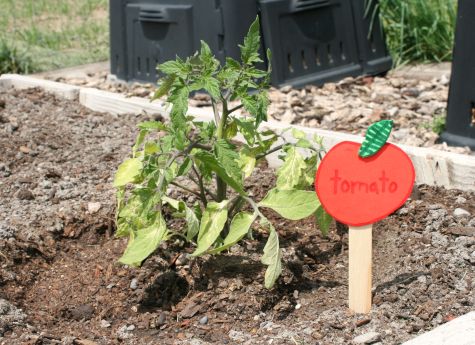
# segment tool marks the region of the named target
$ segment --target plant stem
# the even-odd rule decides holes
[[[256,156],[256,160],[258,160],[267,156],[268,155],[280,150],[288,143],[283,143],[285,144],[279,145],[264,153],[260,154]],[[326,151],[321,149],[317,149],[309,147],[309,148],[306,149],[316,152],[318,154],[320,159],[322,159],[322,155],[321,154],[322,152],[326,153]]]
[[[160,176],[159,180],[157,184],[157,189],[160,195],[165,181],[165,170],[169,168],[174,161],[180,156],[189,154],[197,142],[191,142],[183,152],[179,151],[177,151],[172,154],[168,160],[165,165],[164,170]],[[159,212],[161,212],[162,205],[161,201],[158,206]]]
[[[267,220],[267,218],[260,212],[258,204],[251,199],[252,198],[247,197],[243,197],[243,199],[247,201],[251,206],[256,214],[260,217],[265,220]]]
[[[229,219],[233,219],[234,216],[239,212],[242,207],[242,204],[244,200],[240,195],[234,199],[232,200],[231,205],[228,212],[229,216]]]
[[[211,151],[212,149],[212,147],[211,146],[202,144],[196,143],[194,147],[202,149],[206,151]]]
[[[264,153],[256,156],[256,160],[258,160],[265,157],[266,156],[282,149],[285,144],[283,144],[275,147],[267,152]]]
[[[227,118],[229,114],[229,113],[226,100],[223,100],[223,110],[222,115],[217,131],[217,139],[225,139],[225,135],[224,135],[226,127]],[[217,196],[217,201],[220,202],[227,198],[226,197],[227,186],[225,182],[218,176],[216,176]]]
[[[242,107],[245,105],[241,104],[235,107],[230,109],[228,113],[230,114],[237,110],[242,108]]]
[[[198,173],[193,161],[192,169],[194,172],[198,180],[199,181],[193,181],[199,186],[200,190],[200,198],[205,208],[206,208],[207,204],[207,200],[206,198],[204,185],[202,180],[202,176]],[[215,198],[208,190],[208,194],[213,197],[214,200]]]
[[[225,132],[227,120],[229,113],[226,99],[222,99],[223,110],[222,114],[217,131],[217,139],[225,139]],[[217,202],[220,202],[226,199],[227,185],[216,173]],[[221,231],[221,235],[224,239],[228,235],[229,231],[230,224],[228,219],[225,224],[223,230]]]
[[[217,201],[220,202],[226,199],[227,186],[225,182],[219,177],[217,175],[216,179],[217,191]]]
[[[171,235],[172,236],[176,236],[182,238],[184,240],[186,241],[184,242],[190,242],[187,237],[182,234],[175,231],[170,231],[169,229],[169,231]]]
[[[219,111],[217,107],[217,105],[214,99],[211,96],[211,100],[214,116],[214,117],[216,125],[217,126],[219,125],[221,120],[220,118]]]
[[[210,190],[203,186],[203,190],[205,194],[209,195],[215,202],[217,199],[216,195],[210,191]],[[190,175],[187,177],[193,182],[194,182],[199,188],[201,183],[202,185],[202,181],[200,184],[200,180],[197,180]],[[200,190],[200,199],[203,201],[205,201],[201,198],[201,187]],[[204,202],[203,203],[203,204],[207,204]]]
[[[227,118],[229,114],[229,112],[227,106],[227,101],[224,100],[223,103],[223,109],[222,116],[218,125],[217,134],[217,139],[223,139],[226,127]]]
[[[188,188],[177,183],[173,181],[171,182],[170,183],[170,184],[175,186],[184,190],[201,198],[201,194]]]

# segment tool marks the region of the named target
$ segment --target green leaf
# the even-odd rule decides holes
[[[200,122],[196,121],[198,122],[193,122],[193,123],[198,130],[199,128],[199,138],[200,138],[204,141],[209,141],[214,140],[214,138],[216,134],[216,126],[214,122],[215,121],[209,122]]]
[[[184,68],[184,64],[179,61],[171,60],[169,61],[168,61],[158,65],[158,70],[166,74],[181,74]]]
[[[143,188],[137,189],[133,192],[139,196],[141,205],[142,207],[141,214],[136,214],[137,217],[142,217],[146,220],[149,220],[153,215],[152,220],[154,220],[156,212],[155,211],[156,206],[161,202],[161,195],[157,192],[155,184],[150,188]]]
[[[255,116],[258,112],[258,108],[257,99],[255,95],[246,95],[241,98],[242,105],[243,103],[244,108],[250,115]]]
[[[113,185],[117,187],[123,186],[131,182],[133,182],[135,178],[139,175],[142,169],[142,163],[140,159],[136,158],[132,158],[123,162],[119,167],[116,173]]]
[[[163,96],[167,95],[172,87],[174,82],[175,82],[176,76],[175,74],[170,74],[170,75],[166,77],[161,79],[161,83],[159,87],[155,92],[151,100],[155,100],[160,98]]]
[[[385,144],[388,139],[392,129],[393,125],[393,120],[382,120],[371,125],[366,132],[365,139],[362,144],[359,151],[359,157],[366,158],[372,156],[378,152]]]
[[[323,207],[324,206],[319,206],[315,214],[317,223],[323,235],[326,236],[328,235],[328,231],[333,219],[332,216],[327,213]]]
[[[284,163],[277,171],[277,180],[276,184],[277,188],[281,190],[288,189],[293,189],[298,185],[304,170],[305,170],[306,166],[304,159],[300,153],[293,146],[288,149],[287,154],[285,158]]]
[[[249,89],[259,89],[259,86],[255,80],[251,77],[246,74],[242,76],[236,89],[235,95],[240,97],[242,98],[248,95]],[[231,97],[231,100],[234,100],[238,98],[235,98]]]
[[[218,160],[225,169],[228,175],[242,186],[242,172],[238,164],[239,159],[239,155],[235,150],[235,146],[223,139],[218,139],[215,144],[214,147],[216,154]]]
[[[226,65],[218,72],[216,76],[221,83],[224,84],[224,88],[231,88],[239,77],[240,77],[242,68],[240,64],[235,60],[231,58],[227,57],[226,60]]]
[[[188,87],[184,86],[175,91],[169,96],[168,101],[173,104],[170,114],[170,118],[174,129],[182,129],[186,128],[186,114],[188,110],[188,101],[189,91]]]
[[[173,148],[173,143],[175,138],[174,138],[173,134],[169,134],[160,138],[160,148],[162,153],[169,153]]]
[[[198,67],[202,67],[202,60],[201,60],[198,52],[196,52],[191,56],[189,56],[186,60],[186,65],[192,66],[190,67],[192,68],[198,66]],[[199,41],[202,42],[203,44],[203,41]]]
[[[259,18],[257,17],[255,21],[251,25],[249,30],[244,40],[244,44],[240,45],[241,53],[241,57],[242,61],[246,64],[250,64],[259,60],[259,56],[258,52],[260,47],[260,27]]]
[[[161,214],[157,214],[154,224],[146,228],[138,230],[132,240],[130,240],[123,256],[119,260],[121,263],[133,266],[137,266],[157,249],[161,241],[165,239],[167,235],[166,223]]]
[[[183,128],[181,128],[173,132],[174,138],[173,142],[175,146],[175,148],[181,151],[183,151],[188,144],[189,142],[186,136],[185,131],[187,131]]]
[[[233,69],[237,71],[240,71],[242,67],[240,63],[234,59],[230,57],[226,57],[226,66],[229,68]]]
[[[259,78],[257,79],[263,78],[267,76],[267,71],[265,71],[255,68],[249,68],[246,73],[249,76],[253,78]]]
[[[263,251],[263,255],[261,261],[263,264],[268,266],[265,273],[265,287],[269,289],[273,287],[277,279],[280,275],[282,271],[281,260],[281,254],[280,252],[278,235],[276,231],[272,225],[269,222],[268,225],[270,228],[270,232],[269,237]]]
[[[177,172],[177,176],[183,176],[185,175],[191,170],[193,163],[189,157],[188,157],[184,159],[179,168]]]
[[[227,208],[229,201],[225,200],[219,203],[213,202],[209,202],[202,216],[201,221],[198,237],[198,245],[196,251],[191,255],[196,256],[204,254],[214,243],[219,236],[227,220],[228,210]]]
[[[320,204],[315,192],[311,191],[295,190],[285,190],[271,189],[264,199],[259,204],[259,206],[273,209],[283,217],[292,220],[299,220],[307,217],[313,214],[318,208]]]
[[[220,92],[219,83],[217,79],[212,77],[207,77],[202,80],[202,84],[204,89],[209,92],[212,98],[216,100],[220,98],[221,94]]]
[[[208,76],[215,73],[217,68],[220,64],[218,60],[214,57],[212,52],[206,42],[202,41],[201,42],[201,48],[199,58],[201,62],[202,66],[202,69],[198,72],[199,76],[200,77],[204,76]]]
[[[245,194],[243,188],[242,184],[231,177],[221,163],[217,160],[215,156],[208,152],[204,151],[197,151],[193,156],[200,161],[206,168],[213,171],[230,186],[237,192],[241,194]]]
[[[213,58],[213,56],[211,50],[209,46],[205,41],[202,40],[200,41],[201,45],[200,54],[200,58],[203,63],[205,63],[211,59]]]
[[[252,120],[248,120],[235,118],[235,121],[238,127],[240,132],[244,137],[248,145],[252,146],[255,143],[257,134],[255,127]]]
[[[246,111],[251,115],[255,117],[255,124],[252,125],[257,128],[262,121],[267,121],[267,111],[269,103],[269,100],[267,91],[262,91],[258,93],[253,95],[248,95],[246,94],[241,96],[241,101]],[[249,85],[249,87],[254,88],[255,86]]]
[[[225,250],[231,247],[235,244],[239,242],[248,232],[252,224],[256,218],[256,215],[244,212],[241,212],[235,215],[231,223],[229,233],[224,240],[222,245],[207,252],[210,254],[216,254]]]
[[[270,102],[269,100],[267,91],[261,91],[261,92],[257,94],[257,103],[256,124],[256,128],[258,127],[261,122],[267,121],[267,112],[268,106]]]

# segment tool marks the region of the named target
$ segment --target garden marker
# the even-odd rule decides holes
[[[333,147],[324,157],[316,173],[315,188],[320,201],[326,211],[337,220],[349,225],[349,308],[353,311],[359,313],[368,313],[371,308],[372,266],[372,224],[384,218],[402,206],[411,193],[415,178],[415,172],[410,158],[399,148],[392,144],[386,143],[392,128],[392,121],[384,120],[369,126],[363,144],[348,141],[342,142]]]

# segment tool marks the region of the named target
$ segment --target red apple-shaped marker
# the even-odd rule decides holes
[[[372,262],[372,224],[384,218],[402,206],[409,196],[412,190],[415,178],[415,173],[413,165],[409,157],[400,148],[386,142],[392,127],[392,121],[383,121],[369,127],[364,144],[346,141],[336,145],[326,154],[318,168],[315,181],[315,189],[321,203],[326,211],[337,220],[349,225],[349,306],[351,310],[361,313],[368,313],[371,308]]]
[[[327,212],[340,222],[353,226],[361,226],[371,224],[384,218],[402,206],[410,195],[414,184],[415,174],[411,160],[400,148],[391,144],[386,144],[374,155],[368,158],[362,158],[357,155],[361,144],[347,141],[334,146],[324,157],[317,171],[315,183],[315,188],[320,201]]]

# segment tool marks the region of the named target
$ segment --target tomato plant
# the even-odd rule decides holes
[[[118,190],[117,236],[129,236],[128,245],[120,261],[129,265],[138,265],[156,250],[160,243],[178,235],[196,247],[192,255],[217,254],[231,247],[246,236],[252,236],[252,229],[265,229],[269,233],[261,261],[267,268],[265,275],[265,286],[271,289],[281,272],[281,254],[277,230],[261,211],[264,207],[272,209],[284,218],[296,220],[315,215],[322,230],[326,231],[331,220],[321,206],[312,187],[322,147],[319,138],[308,139],[304,132],[292,128],[293,142],[276,145],[281,134],[258,128],[267,118],[269,80],[271,69],[261,70],[256,66],[262,62],[259,51],[260,47],[259,20],[255,20],[241,46],[241,63],[229,57],[223,66],[216,60],[207,44],[201,41],[201,50],[189,58],[169,61],[157,66],[162,74],[154,99],[166,96],[170,107],[170,123],[151,121],[138,124],[140,130],[130,158],[119,166],[114,183]],[[257,163],[269,154],[279,150],[283,165],[277,171],[276,185],[260,202],[250,198],[243,183],[253,172]],[[209,94],[213,108],[214,122],[200,122],[187,115],[189,93],[205,90]],[[184,219],[187,225],[181,230],[172,230],[166,225],[164,205],[174,210],[170,216]],[[171,186],[198,197],[193,205],[170,197]],[[237,116],[236,111],[242,107],[249,116]],[[241,144],[235,143],[238,135],[243,139]],[[231,102],[240,104],[231,107]],[[271,54],[267,50],[268,62]]]

